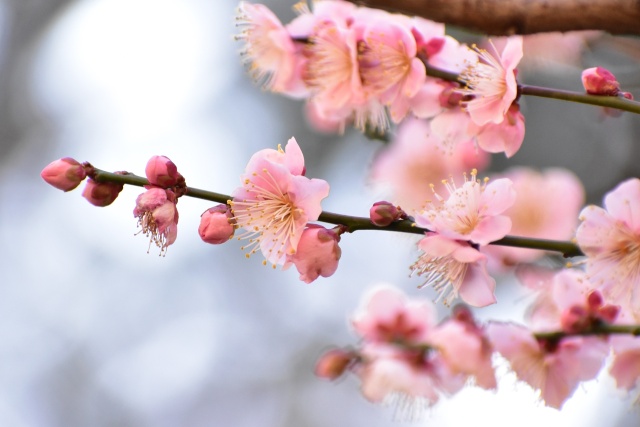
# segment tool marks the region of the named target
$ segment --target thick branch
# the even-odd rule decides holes
[[[640,1],[635,0],[422,0],[348,0],[359,5],[424,17],[435,21],[458,26],[490,35],[530,34],[543,32],[585,30],[600,30],[615,34],[640,35]]]

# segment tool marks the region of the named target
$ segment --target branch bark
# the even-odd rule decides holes
[[[363,6],[419,16],[435,21],[458,26],[489,35],[497,35],[530,34],[544,32],[586,30],[601,30],[613,34],[640,35],[640,0],[348,0]]]

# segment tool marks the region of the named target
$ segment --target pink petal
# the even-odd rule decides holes
[[[494,279],[489,275],[486,269],[486,261],[479,261],[478,263],[470,264],[468,268],[463,282],[459,290],[459,294],[462,300],[471,305],[477,307],[484,307],[496,303],[497,301],[494,294],[496,283]]]
[[[490,182],[486,187],[481,197],[482,210],[481,212],[485,215],[492,216],[501,214],[507,209],[512,206],[515,201],[516,195],[512,181],[507,178],[502,178]]]
[[[322,210],[321,205],[321,201],[328,196],[330,187],[326,181],[319,179],[311,179],[301,176],[293,176],[291,179],[291,185],[289,188],[289,195],[296,208],[303,209],[305,216],[305,222],[313,221],[317,220]]]
[[[500,239],[506,236],[510,231],[513,223],[509,217],[502,215],[497,215],[499,216],[488,217],[480,221],[473,231],[468,236],[469,240],[482,246],[489,244],[489,243]]]
[[[304,161],[304,157],[302,152],[295,138],[293,137],[288,140],[285,151],[284,163],[292,175],[304,175],[305,168]]]
[[[611,192],[605,196],[604,203],[609,214],[618,220],[624,221],[629,228],[636,233],[640,233],[640,179],[636,178],[632,178],[620,184]]]

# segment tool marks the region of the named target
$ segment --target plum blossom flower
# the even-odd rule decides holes
[[[469,133],[474,134],[479,148],[490,153],[499,153],[504,152],[506,157],[509,158],[516,154],[520,148],[523,142],[525,134],[525,120],[517,103],[512,103],[505,115],[505,120],[498,124],[491,122],[479,127],[472,122],[469,125]]]
[[[305,226],[310,221],[316,220],[322,211],[320,203],[329,193],[329,185],[325,180],[305,178],[304,157],[295,139],[291,137],[284,150],[265,149],[253,154],[241,178],[242,186],[236,189],[230,202],[234,220],[238,228],[243,228],[247,231],[237,239],[249,239],[249,244],[242,248],[247,250],[247,257],[260,250],[271,265],[284,264],[287,255],[295,254]]]
[[[341,250],[338,244],[340,237],[339,233],[332,229],[327,229],[321,226],[313,224],[309,224],[303,232],[297,247],[295,254],[287,256],[286,268],[288,263],[293,263],[300,274],[300,279],[306,283],[310,283],[316,280],[319,276],[328,277],[334,274],[338,267],[338,262],[341,256]]]
[[[465,173],[463,186],[457,187],[454,180],[443,181],[450,196],[446,200],[434,190],[435,202],[428,201],[428,209],[416,217],[416,223],[452,239],[469,240],[480,245],[486,245],[505,236],[511,230],[511,220],[506,216],[501,214],[515,202],[516,194],[512,187],[512,182],[506,178],[497,179],[489,183],[487,177],[482,184],[477,178],[477,170],[473,169],[469,178]]]
[[[420,343],[427,339],[430,331],[436,323],[436,308],[429,300],[409,300],[404,293],[396,288],[388,286],[380,286],[373,289],[366,295],[360,308],[352,318],[352,325],[358,334],[368,342],[387,342]]]
[[[568,398],[573,394],[580,382],[595,378],[600,370],[609,351],[609,347],[604,340],[596,337],[571,337],[559,339],[537,339],[527,327],[509,323],[495,323],[487,325],[487,333],[495,350],[508,360],[517,377],[539,391],[542,398],[547,405],[559,409]]]
[[[238,7],[237,25],[243,28],[240,34],[235,37],[239,40],[243,40],[245,44],[241,52],[243,59],[255,81],[259,83],[266,89],[276,92],[285,92],[292,89],[295,84],[295,78],[299,59],[296,56],[296,48],[290,35],[277,17],[266,6],[259,4],[253,4],[242,1]]]
[[[160,256],[165,255],[168,247],[175,242],[177,235],[178,212],[176,208],[176,198],[174,193],[170,190],[154,187],[139,195],[136,201],[136,206],[133,212],[134,216],[138,219],[138,225],[141,229],[141,233],[150,238],[149,248],[153,242],[160,250]]]
[[[382,103],[390,106],[390,114],[393,121],[398,123],[406,116],[410,105],[408,100],[416,94],[426,80],[426,69],[424,63],[416,57],[417,51],[416,41],[409,28],[387,19],[374,21],[367,25],[362,36],[363,40],[359,46],[359,70],[364,90],[368,96],[377,97]]]
[[[605,196],[604,203],[606,209],[591,205],[583,209],[580,215],[581,222],[576,234],[577,243],[586,256],[586,271],[593,284],[601,289],[608,300],[621,306],[637,318],[640,314],[640,292],[637,285],[640,280],[640,179],[633,178],[619,184],[616,188]]]
[[[515,69],[523,55],[522,38],[518,36],[509,38],[500,56],[497,57],[487,51],[473,46],[479,57],[478,62],[467,67],[460,75],[460,79],[468,86],[460,91],[474,98],[464,103],[465,107],[474,122],[478,125],[484,125],[490,122],[497,123],[502,123],[509,108],[517,96],[517,83],[515,73]]]
[[[568,333],[575,333],[586,332],[601,324],[612,324],[618,316],[620,307],[610,304],[594,286],[589,280],[584,272],[576,270],[562,270],[540,287],[538,296],[528,311],[527,319],[535,331],[553,331],[562,330]]]
[[[366,297],[360,309],[353,317],[352,323],[357,333],[363,337],[364,345],[360,352],[360,364],[354,368],[362,381],[362,392],[367,399],[374,402],[388,402],[394,399],[402,406],[397,409],[404,411],[432,405],[437,401],[442,393],[455,393],[463,386],[466,378],[464,374],[452,371],[435,349],[430,347],[429,337],[436,323],[436,308],[429,300],[410,300],[399,289],[384,286],[373,289]]]
[[[514,204],[502,213],[512,221],[511,234],[536,238],[565,240],[571,238],[578,224],[577,218],[580,210],[583,206],[585,197],[585,191],[580,181],[574,174],[567,170],[558,168],[551,168],[540,172],[533,169],[522,167],[518,167],[509,170],[498,176],[507,178],[512,181],[516,196]],[[483,252],[489,255],[489,267],[499,270],[521,263],[531,262],[544,255],[543,251],[521,248],[512,248],[493,245],[483,247]]]
[[[408,350],[402,350],[388,346],[368,345],[361,352],[362,356],[366,361],[357,371],[362,381],[361,390],[364,396],[369,400],[376,403],[396,404],[399,415],[404,417],[411,418],[419,415],[421,411],[437,402],[442,394],[453,394],[463,388],[467,376],[452,372],[436,351]]]
[[[628,391],[638,386],[640,377],[640,338],[633,336],[610,336],[613,352],[613,361],[611,365],[609,373],[616,380],[616,384],[619,389],[623,389]]]
[[[495,374],[491,361],[493,350],[486,336],[483,328],[476,323],[470,310],[466,306],[460,305],[454,308],[452,317],[434,328],[429,337],[429,343],[437,348],[444,362],[448,365],[452,372],[475,376],[477,386],[487,389],[495,389],[497,385]]]
[[[426,280],[422,286],[432,286],[439,294],[438,300],[442,299],[445,305],[450,305],[453,300],[459,296],[467,303],[480,308],[497,302],[494,293],[496,282],[487,272],[486,267],[487,258],[469,243],[450,239],[435,233],[428,233],[417,245],[424,252],[411,267],[412,272],[420,276],[424,276]]]

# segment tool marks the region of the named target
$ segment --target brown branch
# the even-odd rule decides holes
[[[462,27],[489,35],[533,34],[542,32],[586,30],[600,30],[614,34],[640,35],[640,0],[348,0],[359,5],[412,15],[421,16],[435,21]]]

